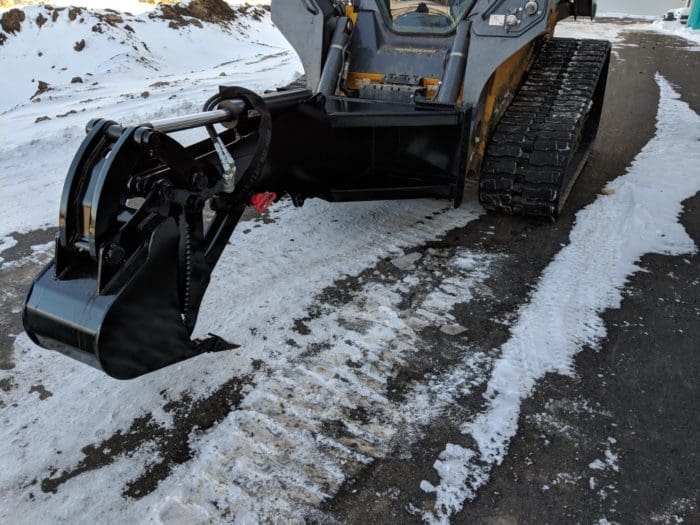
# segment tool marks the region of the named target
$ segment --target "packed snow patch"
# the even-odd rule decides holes
[[[463,423],[461,430],[476,442],[476,450],[461,450],[450,443],[436,463],[436,469],[442,474],[449,472],[436,487],[423,485],[423,489],[437,493],[434,511],[424,514],[425,521],[432,523],[447,523],[488,479],[491,469],[503,461],[510,442],[517,431],[521,403],[547,373],[572,374],[575,355],[586,347],[596,347],[607,333],[601,315],[605,310],[620,307],[623,288],[631,275],[642,270],[638,261],[648,252],[670,255],[695,254],[698,249],[679,221],[683,201],[700,192],[700,147],[700,117],[682,101],[666,79],[657,74],[656,79],[660,89],[656,136],[643,148],[625,174],[608,184],[611,190],[577,214],[576,223],[570,235],[570,244],[561,251],[544,271],[529,303],[522,308],[509,340],[501,349],[501,354],[495,363],[485,396],[487,408],[473,419]],[[617,459],[612,451],[607,451],[605,459],[590,466],[617,469]]]

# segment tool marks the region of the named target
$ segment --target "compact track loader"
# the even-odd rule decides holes
[[[262,208],[278,195],[288,194],[297,206],[313,196],[335,202],[385,199],[440,198],[461,204],[466,177],[479,179],[479,200],[487,210],[556,220],[588,156],[599,123],[610,55],[609,42],[553,38],[556,22],[570,16],[595,16],[594,0],[357,0],[350,2],[327,0],[272,0],[272,18],[301,57],[305,72],[302,82],[261,96],[239,87],[224,86],[204,104],[202,113],[129,126],[105,119],[90,121],[86,136],[70,166],[61,201],[54,260],[35,278],[23,313],[25,330],[35,342],[95,366],[116,378],[133,378],[200,354],[234,347],[216,336],[193,342],[190,338],[210,275],[250,200]],[[185,148],[172,137],[173,131],[206,127],[209,139]]]

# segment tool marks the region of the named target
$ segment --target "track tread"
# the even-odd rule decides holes
[[[543,217],[555,220],[566,199],[562,197],[578,175],[581,166],[574,166],[583,131],[592,107],[595,94],[610,53],[611,44],[607,41],[552,38],[545,42],[520,90],[492,133],[482,165],[480,184],[480,202],[489,210],[512,214]]]

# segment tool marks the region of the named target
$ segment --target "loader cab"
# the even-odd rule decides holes
[[[350,38],[340,90],[330,93],[353,98],[391,103],[413,104],[417,102],[429,102],[437,100],[440,89],[445,86],[446,67],[453,52],[466,55],[467,47],[466,26],[461,29],[461,36],[457,37],[462,22],[474,4],[474,0],[363,0],[357,4],[354,14],[355,24]],[[453,105],[457,102],[456,97],[443,97],[439,102]],[[458,84],[450,92],[459,91],[462,78],[454,78],[454,82]]]
[[[380,8],[387,24],[391,30],[400,33],[432,33],[443,34],[453,31],[458,23],[463,19],[473,4],[475,0],[428,0],[424,1],[414,0],[385,0],[379,2]]]

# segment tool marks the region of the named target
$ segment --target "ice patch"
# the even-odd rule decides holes
[[[521,401],[531,394],[538,381],[547,373],[571,374],[574,356],[584,348],[597,346],[607,333],[601,315],[607,309],[620,307],[622,290],[631,275],[641,270],[639,260],[646,253],[656,253],[669,255],[696,254],[697,248],[679,221],[683,201],[700,192],[700,150],[697,146],[700,135],[700,117],[684,103],[666,80],[658,74],[656,79],[660,89],[656,136],[643,148],[625,174],[608,184],[615,192],[601,197],[577,214],[576,223],[570,235],[570,244],[559,253],[544,271],[530,302],[521,309],[518,321],[512,328],[510,340],[502,347],[485,395],[487,409],[462,425],[461,431],[475,441],[478,450],[456,454],[446,451],[452,474],[435,487],[436,505],[433,511],[424,514],[425,521],[432,523],[446,523],[487,480],[491,469],[503,461],[511,439],[516,434]],[[608,450],[603,464],[617,470],[616,456]],[[461,457],[466,462],[462,465],[456,464]]]

